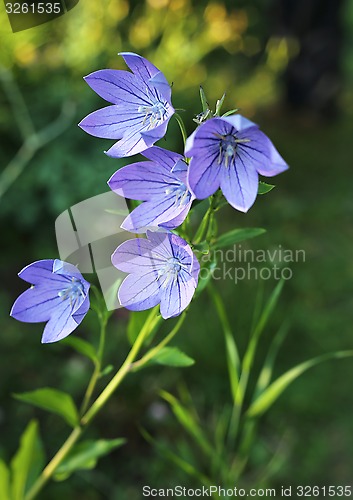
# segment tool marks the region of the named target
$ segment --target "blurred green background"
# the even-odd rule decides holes
[[[26,287],[15,275],[32,260],[57,257],[54,223],[57,216],[73,204],[106,191],[106,181],[124,161],[108,158],[102,153],[111,142],[87,136],[76,125],[85,115],[105,104],[82,80],[83,75],[104,67],[126,69],[118,51],[134,51],[152,60],[173,84],[173,106],[187,110],[183,115],[189,133],[193,130],[193,116],[200,111],[198,87],[202,83],[211,105],[226,91],[226,109],[237,107],[269,135],[292,169],[274,180],[277,189],[259,199],[246,216],[227,207],[221,213],[221,226],[225,231],[235,227],[266,227],[267,233],[243,246],[264,249],[282,248],[306,250],[306,262],[292,265],[293,279],[287,281],[276,311],[266,330],[254,370],[258,371],[272,335],[287,317],[291,329],[277,361],[276,375],[314,355],[353,347],[352,183],[353,131],[353,4],[348,1],[243,1],[149,0],[138,2],[123,0],[81,0],[73,10],[51,23],[13,34],[3,9],[0,13],[0,125],[1,135],[0,220],[1,226],[0,455],[8,461],[17,448],[19,437],[30,418],[38,417],[49,458],[69,432],[57,418],[13,400],[10,394],[50,386],[70,391],[79,401],[92,367],[66,346],[40,344],[42,325],[20,324],[7,316],[14,300]],[[77,474],[68,482],[52,484],[43,492],[42,499],[141,499],[141,486],[199,486],[145,441],[137,428],[143,426],[161,442],[188,458],[188,439],[180,430],[166,404],[158,396],[159,389],[190,391],[203,425],[211,433],[223,407],[230,403],[223,336],[217,318],[206,294],[193,304],[188,318],[175,342],[197,362],[193,367],[183,370],[156,368],[129,377],[89,432],[90,437],[127,437],[128,444],[100,461],[96,470]],[[268,485],[352,485],[353,459],[353,399],[352,395],[353,361],[349,359],[316,367],[292,385],[261,422],[259,438],[245,476],[246,484],[255,484],[273,454],[277,457]],[[256,297],[261,285],[267,298],[276,282],[247,280],[235,284],[228,280],[216,283],[226,303],[234,333],[243,353],[249,335]],[[126,328],[128,313],[121,309],[114,314],[109,333],[107,359],[117,367],[127,351]],[[75,335],[94,340],[97,334],[97,320],[91,312]],[[48,142],[37,150],[22,146],[32,129],[43,130]],[[169,126],[166,147],[182,149],[180,132],[172,119]]]

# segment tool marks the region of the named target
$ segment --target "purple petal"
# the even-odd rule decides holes
[[[219,118],[213,118],[208,120],[203,124],[187,139],[185,149],[185,157],[191,157],[197,155],[206,155],[205,151],[210,150],[210,149],[219,151],[220,143],[220,136],[229,134],[233,131],[233,127],[226,120]]]
[[[173,195],[156,198],[151,201],[144,202],[132,211],[123,222],[121,226],[125,230],[133,232],[145,232],[140,230],[146,227],[162,225],[166,222],[170,221],[179,216],[184,210],[184,206],[181,206],[175,203],[175,195]]]
[[[141,136],[141,130],[139,129],[132,128],[123,138],[112,146],[106,153],[109,157],[120,158],[140,153],[149,147],[146,143]]]
[[[72,312],[72,307],[69,301],[67,300],[63,302],[62,301],[63,307],[57,307],[53,312],[50,319],[46,325],[43,334],[42,339],[42,343],[50,343],[58,341],[68,336],[74,330],[77,328],[78,324],[71,316]]]
[[[288,166],[278,152],[268,137],[264,133],[259,130],[254,128],[243,132],[241,135],[251,140],[249,142],[240,144],[240,154],[243,159],[244,163],[252,165],[261,175],[271,177],[280,173],[288,169]]]
[[[162,166],[171,171],[174,166],[178,160],[182,160],[183,156],[179,154],[162,148],[157,146],[154,146],[143,152],[143,156],[157,163]]]
[[[171,230],[176,228],[180,226],[183,223],[189,212],[192,204],[192,201],[190,201],[177,216],[172,219],[165,222],[159,222],[159,226],[163,227],[163,228]]]
[[[62,286],[54,288],[41,287],[39,284],[22,293],[16,300],[11,310],[10,315],[17,320],[24,322],[33,323],[48,321],[56,308],[61,306],[62,300],[58,294],[61,290]]]
[[[160,71],[150,62],[148,60],[137,54],[129,52],[123,52],[119,53],[124,59],[127,65],[131,70],[134,74],[140,78],[148,85],[149,80],[159,73]]]
[[[164,137],[165,134],[167,130],[169,116],[164,122],[155,127],[150,129],[151,130],[145,130],[141,131],[141,136],[147,146],[147,148],[146,149],[151,147],[154,143]]]
[[[94,72],[84,78],[88,85],[101,97],[107,101],[117,105],[122,102],[131,106],[149,105],[150,101],[146,93],[146,89],[140,83],[136,76],[126,71],[116,70],[101,70]]]
[[[164,254],[159,252],[154,243],[144,238],[135,238],[137,239],[128,240],[119,245],[112,256],[112,264],[118,269],[124,272],[136,273],[140,275],[143,274],[164,264],[165,260]]]
[[[228,167],[223,167],[221,171],[221,179],[220,186],[225,197],[232,207],[246,213],[253,204],[256,198],[258,190],[258,175],[255,169],[248,165],[243,161],[242,156],[238,155],[230,164]]]
[[[246,118],[239,114],[236,114],[231,116],[222,118],[224,120],[229,123],[238,131],[240,131],[245,130],[249,128],[254,127],[258,128],[258,125]]]
[[[149,84],[156,88],[166,100],[170,101],[171,97],[171,87],[168,82],[164,75],[161,71],[157,72],[153,77],[149,79]]]
[[[72,317],[77,324],[77,326],[81,323],[84,317],[87,313],[89,309],[90,305],[90,302],[88,294],[85,299],[75,313],[72,314]]]
[[[57,277],[52,275],[54,263],[54,259],[47,259],[43,260],[37,261],[27,266],[23,269],[18,274],[20,278],[29,283],[34,285],[46,282],[50,286],[57,281],[66,281],[65,277]]]
[[[215,149],[210,148],[208,151],[207,149],[202,153],[192,158],[189,167],[188,182],[197,199],[204,199],[211,195],[219,188],[220,182],[220,176],[221,166],[218,162],[219,154],[219,148]]]
[[[156,196],[163,196],[171,183],[175,183],[175,176],[173,176],[167,166],[157,164],[151,161],[133,163],[116,171],[108,182],[109,187],[117,194],[126,198],[144,201],[148,200]]]
[[[136,109],[133,113],[131,109],[113,105],[98,110],[90,114],[81,121],[79,125],[83,130],[91,135],[102,138],[115,139],[122,138],[124,133],[128,131],[131,133],[136,131],[136,129],[141,130],[143,122],[143,114]]]
[[[180,273],[175,283],[172,280],[165,288],[161,289],[161,295],[160,310],[161,314],[164,319],[180,315],[181,313],[190,303],[195,291],[195,283],[194,279],[189,277],[185,273]]]
[[[149,272],[143,275],[131,274],[126,277],[122,283],[118,291],[118,298],[121,305],[131,310],[142,310],[151,308],[158,304],[160,300],[159,298],[160,294],[160,283],[158,279],[158,273],[154,270],[150,270]]]

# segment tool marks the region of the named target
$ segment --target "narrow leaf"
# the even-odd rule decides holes
[[[19,448],[11,462],[12,484],[11,483],[12,500],[22,500],[26,492],[32,485],[39,475],[44,463],[44,455],[42,445],[40,440],[37,421],[32,420],[25,430],[20,440],[20,444]]]
[[[239,108],[235,108],[235,109],[230,110],[226,112],[222,115],[222,117],[226,117],[236,113],[239,111]]]
[[[126,440],[122,438],[111,440],[87,440],[82,442],[75,446],[62,463],[58,467],[55,472],[54,477],[55,480],[60,481],[67,479],[72,473],[78,470],[89,469],[94,469],[99,458],[110,453],[113,450],[125,444]]]
[[[202,107],[203,112],[205,112],[207,111],[209,107],[206,96],[204,90],[202,86],[200,86],[200,96]]]
[[[161,391],[160,393],[161,397],[167,401],[170,405],[174,414],[179,422],[189,434],[193,437],[195,441],[200,447],[206,455],[212,455],[213,449],[204,434],[201,427],[196,420],[194,415],[187,409],[171,394],[166,391]]]
[[[260,181],[259,180],[258,194],[262,195],[267,193],[271,191],[275,188],[275,185],[264,183],[266,182]]]
[[[19,400],[33,405],[61,416],[70,426],[75,427],[79,421],[78,411],[70,395],[58,390],[50,388],[43,388],[30,392],[18,394],[14,394],[14,397]]]
[[[274,337],[269,350],[265,361],[262,369],[259,376],[255,390],[255,398],[257,398],[268,386],[271,380],[274,364],[279,350],[288,332],[289,328],[289,324],[286,322],[281,325],[281,326]]]
[[[250,407],[247,412],[247,417],[258,417],[268,410],[271,406],[280,396],[291,383],[307,370],[325,361],[333,359],[340,359],[353,356],[353,351],[338,351],[313,358],[294,367],[282,375],[271,384],[255,401]]]
[[[155,363],[168,366],[181,367],[185,367],[193,365],[195,363],[194,359],[193,359],[175,347],[164,347],[153,357],[151,361]]]
[[[11,500],[10,493],[10,473],[8,468],[4,461],[0,459],[0,496],[1,500]]]
[[[262,228],[243,228],[241,229],[235,229],[220,236],[216,241],[214,245],[215,249],[223,248],[248,239],[253,238],[262,234],[266,232],[266,230]]]
[[[98,359],[97,357],[95,348],[88,342],[84,340],[77,337],[72,336],[68,336],[60,342],[71,347],[79,353],[89,358],[94,364],[96,363]]]

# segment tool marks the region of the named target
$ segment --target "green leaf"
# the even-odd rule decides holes
[[[267,193],[271,191],[275,188],[275,185],[268,184],[262,181],[259,181],[258,194],[262,195]]]
[[[75,427],[79,422],[79,417],[77,409],[70,395],[58,390],[50,388],[43,388],[30,392],[18,394],[14,394],[14,397],[19,400],[33,405],[61,416],[70,426]]]
[[[209,242],[205,241],[200,242],[200,243],[193,245],[193,250],[202,254],[205,255],[209,254],[210,250]]]
[[[208,440],[204,434],[202,428],[196,420],[195,415],[181,404],[174,396],[166,391],[162,390],[160,393],[161,397],[169,403],[171,407],[174,414],[179,422],[189,434],[190,434],[206,455],[211,456],[214,451]]]
[[[79,353],[87,357],[95,364],[98,360],[95,348],[88,342],[82,339],[72,336],[68,336],[60,342],[71,347]]]
[[[230,110],[223,114],[222,117],[226,117],[238,112],[239,110],[239,108],[235,108],[235,109]]]
[[[152,358],[151,362],[163,365],[178,367],[185,367],[193,365],[195,362],[193,359],[175,347],[164,347]]]
[[[313,358],[294,367],[275,380],[251,405],[246,414],[249,417],[258,417],[268,410],[271,406],[280,396],[291,383],[307,370],[325,361],[333,359],[340,359],[353,356],[353,351],[338,351]]]
[[[202,107],[203,112],[205,112],[207,111],[209,107],[205,93],[202,86],[200,86],[200,96]]]
[[[12,500],[22,500],[26,491],[31,487],[39,475],[44,465],[44,455],[42,445],[40,440],[37,421],[32,420],[25,430],[21,438],[19,448],[11,462],[12,482],[11,486]]]
[[[215,256],[213,255],[211,259],[207,261],[205,265],[202,266],[199,276],[197,290],[196,288],[196,293],[195,297],[198,297],[200,293],[204,290],[210,281],[212,277],[213,273],[217,266],[217,261]]]
[[[55,471],[54,478],[55,480],[60,481],[67,479],[72,473],[78,470],[93,469],[96,465],[99,458],[109,453],[113,450],[125,444],[126,440],[122,438],[111,440],[87,440],[80,443],[73,448],[73,449]]]
[[[288,332],[289,328],[289,324],[286,322],[281,325],[281,326],[274,337],[269,350],[265,361],[262,369],[258,378],[257,384],[255,390],[255,398],[257,398],[268,386],[271,380],[272,376],[273,369],[277,354]]]
[[[110,364],[106,366],[102,371],[100,375],[100,377],[103,377],[107,375],[113,371],[114,367],[114,366]]]
[[[0,459],[0,499],[3,500],[11,500],[10,491],[10,473],[8,468],[4,461]]]
[[[214,248],[217,249],[223,248],[248,239],[253,238],[262,234],[266,232],[266,230],[261,228],[243,228],[241,229],[235,229],[222,235],[217,239],[215,245],[214,243]]]
[[[238,389],[240,368],[240,360],[238,348],[230,325],[222,299],[216,289],[210,284],[208,289],[215,306],[219,319],[221,323],[224,335],[226,348],[226,354],[229,378],[233,400],[235,402]]]

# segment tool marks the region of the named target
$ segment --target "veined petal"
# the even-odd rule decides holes
[[[221,174],[220,187],[225,197],[232,207],[246,213],[253,204],[256,198],[258,190],[258,175],[255,169],[251,165],[247,165],[243,160],[241,155],[235,156],[235,161],[231,162],[228,167],[222,167]]]
[[[170,220],[165,222],[159,222],[159,226],[170,230],[174,229],[178,227],[183,223],[189,212],[192,204],[191,200],[187,205],[185,205],[183,209],[177,216]]]
[[[60,277],[53,276],[53,271],[54,259],[46,259],[37,261],[27,266],[21,270],[18,276],[25,281],[31,284],[36,285],[40,283],[45,283],[49,286],[53,286],[55,281],[62,282],[66,281],[65,277]]]
[[[146,238],[137,238],[136,239],[128,240],[119,245],[112,256],[112,264],[118,269],[124,272],[135,273],[140,275],[148,272],[151,270],[159,268],[165,261],[165,254],[158,251],[158,247]]]
[[[123,52],[119,53],[124,59],[127,65],[135,75],[142,79],[148,85],[149,80],[159,73],[161,71],[155,67],[151,62],[139,55],[135,53],[129,52]]]
[[[84,317],[87,313],[89,309],[90,305],[90,302],[88,294],[85,299],[77,310],[72,315],[72,317],[77,324],[78,325],[81,323]]]
[[[141,129],[141,125],[143,121],[143,114],[137,110],[133,111],[127,108],[113,105],[98,110],[90,114],[81,121],[79,125],[83,130],[91,135],[102,138],[115,139],[122,138],[125,132],[128,131],[131,133]]]
[[[144,140],[141,135],[141,128],[134,128],[134,127],[126,133],[123,138],[113,145],[106,153],[109,156],[115,158],[120,158],[140,153],[149,147]]]
[[[125,103],[129,105],[129,107],[133,106],[137,107],[141,105],[149,105],[149,100],[146,93],[146,89],[140,83],[136,76],[127,71],[105,69],[94,72],[84,78],[88,85],[101,97],[107,101],[114,104]]]
[[[42,288],[39,284],[22,293],[16,300],[9,315],[20,321],[34,323],[48,321],[56,308],[61,306],[62,300],[58,294],[62,287],[55,289]]]
[[[143,275],[129,274],[122,283],[118,291],[118,298],[121,305],[131,310],[144,310],[153,307],[159,303],[159,298],[161,285],[159,281],[157,271],[151,269],[150,271]]]
[[[161,294],[160,311],[163,318],[166,319],[180,315],[181,313],[190,303],[195,291],[195,282],[193,278],[188,277],[184,273],[180,273],[176,281],[177,282],[170,281],[166,287],[161,289]]]
[[[207,150],[207,149],[191,159],[189,166],[188,180],[190,187],[197,199],[203,199],[213,194],[220,186],[220,177],[221,165],[218,161],[219,157],[219,150],[215,149]]]
[[[117,194],[126,198],[144,201],[149,200],[156,196],[163,196],[170,185],[176,182],[175,176],[171,173],[168,167],[157,164],[151,161],[145,161],[128,165],[120,169],[112,175],[108,182],[109,187]]]
[[[227,117],[223,117],[222,119],[230,124],[238,131],[242,131],[252,127],[256,127],[258,130],[258,125],[243,116],[239,114],[235,114]]]
[[[78,324],[72,317],[72,307],[69,301],[67,300],[62,303],[62,307],[58,307],[54,309],[50,319],[46,325],[43,334],[42,339],[42,343],[50,343],[58,341],[68,336],[74,330],[77,328]]]
[[[178,160],[182,160],[183,156],[179,154],[172,151],[167,150],[157,146],[153,146],[142,153],[146,158],[155,162],[169,171],[171,171],[177,162]]]
[[[149,79],[149,84],[156,88],[161,95],[167,100],[170,101],[171,97],[171,87],[163,73],[160,70],[159,72],[155,74],[152,78]]]
[[[190,157],[194,156],[205,155],[205,151],[215,150],[219,151],[220,136],[230,134],[233,129],[232,125],[223,119],[221,118],[213,118],[208,120],[204,123],[187,139],[185,149],[185,156]]]
[[[242,158],[245,164],[249,164],[254,168],[262,175],[270,177],[274,176],[288,169],[288,166],[271,141],[264,133],[257,129],[253,128],[243,132],[242,134],[251,140],[247,143],[240,144],[240,152],[239,154]]]
[[[181,206],[176,203],[175,195],[173,193],[172,195],[155,198],[151,201],[144,202],[133,210],[126,218],[123,222],[121,226],[125,230],[133,232],[138,232],[143,228],[154,225],[157,226],[176,218],[180,213],[184,211],[184,206]]]
[[[141,131],[141,136],[147,146],[147,148],[146,149],[151,147],[154,143],[163,137],[167,131],[168,121],[166,118],[165,121],[153,128],[146,130]]]

